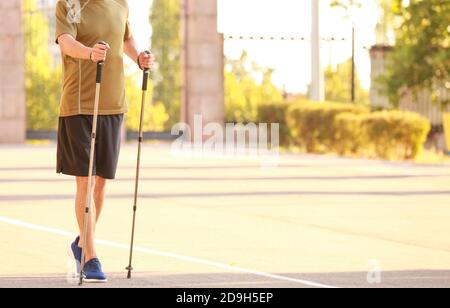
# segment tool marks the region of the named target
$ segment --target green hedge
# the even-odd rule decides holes
[[[315,103],[306,101],[294,104],[289,109],[286,118],[287,124],[291,132],[293,138],[294,144],[305,147],[308,152],[321,153],[332,151],[337,145],[335,120],[338,115],[344,113],[360,114],[370,112],[367,108],[351,104],[344,104],[328,102],[324,103]]]
[[[335,145],[333,150],[342,155],[351,155],[360,154],[364,147],[368,142],[363,125],[363,119],[365,115],[350,113],[343,113],[338,115],[337,115],[334,121],[335,133]]]
[[[426,140],[431,128],[429,121],[416,113],[396,111],[384,111],[373,113],[364,117],[363,121],[363,125],[366,131],[367,136],[374,149],[376,156],[385,159],[399,158],[404,159],[413,159],[420,153]]]
[[[341,155],[348,155],[364,157],[373,157],[385,159],[413,159],[420,153],[431,127],[429,121],[418,114],[410,112],[392,111],[370,112],[367,107],[350,104],[344,104],[328,102],[324,103],[314,103],[307,101],[290,104],[286,103],[266,104],[259,107],[259,121],[266,123],[280,123],[280,144],[286,146],[293,144],[301,147],[310,153],[337,153]]]
[[[286,122],[286,115],[288,110],[291,105],[287,103],[265,103],[267,104],[262,104],[258,106],[258,119],[259,123],[269,123],[267,124],[278,123],[280,126],[280,145],[285,146],[289,146],[291,142],[291,133],[289,128]]]

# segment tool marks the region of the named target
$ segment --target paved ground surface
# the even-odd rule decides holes
[[[127,281],[123,270],[127,262],[127,246],[129,241],[134,174],[135,146],[126,145],[123,149],[117,181],[110,183],[106,208],[98,229],[99,253],[111,281],[106,287],[418,287],[450,287],[450,165],[431,166],[295,155],[283,155],[278,168],[261,168],[257,160],[202,157],[172,157],[168,147],[149,145],[144,148],[140,207],[138,219],[135,280]],[[0,287],[71,287],[70,273],[72,265],[66,251],[76,229],[73,212],[73,182],[71,178],[54,174],[55,146],[0,147],[0,269]],[[368,280],[380,280],[380,284],[369,284]]]

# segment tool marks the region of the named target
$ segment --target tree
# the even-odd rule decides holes
[[[377,44],[387,45],[393,43],[392,38],[392,34],[394,33],[394,29],[396,22],[396,17],[394,13],[394,0],[376,0],[380,10],[380,17],[376,29]]]
[[[352,20],[354,16],[352,15],[356,13],[355,11],[361,8],[362,4],[357,0],[333,0],[331,3],[331,7],[339,8],[343,9],[346,13],[345,19]]]
[[[263,103],[281,102],[283,98],[281,91],[274,86],[272,81],[273,69],[262,68],[250,60],[247,53],[243,52],[239,60],[234,60],[226,59],[225,82],[225,96],[226,118],[227,122],[241,123],[256,122],[258,117],[258,106]],[[257,81],[259,78],[260,82]]]
[[[410,91],[416,94],[423,90],[429,90],[434,101],[444,104],[449,102],[441,98],[442,89],[450,90],[450,29],[449,25],[450,15],[450,1],[446,0],[410,0],[409,4],[400,0],[395,0],[394,11],[402,20],[400,27],[396,29],[396,43],[394,49],[389,56],[386,74],[380,79],[383,92],[388,95],[391,102],[396,105],[400,102],[401,98]]]
[[[154,100],[157,104],[163,104],[170,116],[170,120],[166,123],[166,130],[179,121],[180,117],[181,97],[181,61],[180,14],[180,0],[154,0],[151,12],[150,20],[153,28],[152,45],[152,50],[156,57],[158,64],[158,68],[154,73],[155,86],[154,93]]]
[[[24,18],[23,21],[23,27],[25,42],[25,84],[26,96],[27,118],[27,129],[34,130],[53,130],[57,128],[59,109],[59,102],[61,90],[61,71],[53,59],[49,49],[49,27],[47,15],[37,9],[36,0],[24,0],[22,5]]]
[[[351,93],[350,89],[351,85],[348,81],[351,77],[351,60],[346,61],[337,65],[336,69],[334,69],[330,66],[326,69],[325,74],[326,98],[327,101],[344,102],[351,102]],[[356,71],[355,85],[356,97],[356,102],[360,104],[369,104],[369,93],[362,88],[360,80]]]
[[[339,8],[344,9],[346,13],[345,19],[351,20],[352,24],[352,48],[351,67],[350,65],[351,73],[351,78],[350,76],[351,84],[350,90],[351,92],[351,102],[355,103],[356,97],[356,74],[355,51],[355,34],[356,30],[354,18],[357,13],[355,12],[363,6],[358,0],[336,0],[331,2],[331,6]]]

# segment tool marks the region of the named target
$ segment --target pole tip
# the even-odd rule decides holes
[[[128,270],[127,279],[131,279],[133,268],[132,266],[129,266],[125,269]]]

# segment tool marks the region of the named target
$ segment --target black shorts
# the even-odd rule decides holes
[[[61,173],[67,175],[82,177],[87,177],[89,173],[89,165],[93,116],[81,115],[67,117],[61,117],[59,120],[58,139],[57,156],[57,173]],[[123,119],[123,115],[112,115],[110,116],[99,116],[95,149],[94,168],[93,175],[99,176],[106,179],[114,179],[116,174],[117,167],[120,149],[121,135],[121,130]]]

